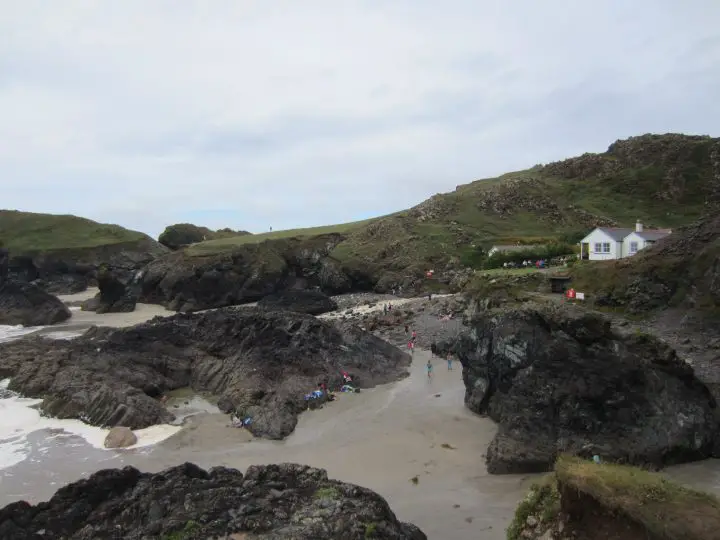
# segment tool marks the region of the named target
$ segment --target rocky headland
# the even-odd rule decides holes
[[[293,464],[251,466],[244,475],[236,469],[217,467],[206,471],[190,462],[155,474],[143,473],[132,467],[99,471],[88,478],[63,487],[48,501],[32,506],[25,502],[13,503],[0,510],[0,537],[7,540],[37,540],[45,538],[63,538],[81,540],[120,538],[141,540],[146,538],[198,540],[215,539],[276,539],[287,538],[321,540],[382,538],[392,540],[425,540],[427,536],[414,525],[400,522],[382,497],[365,488],[329,479],[324,470]]]
[[[326,235],[305,239],[282,239],[243,244],[228,252],[192,254],[193,252],[179,251],[160,257],[146,266],[142,282],[142,301],[164,305],[172,310],[186,312],[258,301],[265,296],[288,289],[305,289],[318,288],[326,294],[339,294],[352,291],[353,283],[350,277],[344,273],[339,264],[329,256],[329,252],[342,239],[341,235]]]
[[[410,357],[388,343],[350,324],[337,326],[308,315],[287,311],[268,311],[257,308],[227,308],[196,314],[179,314],[123,329],[93,328],[71,342],[34,337],[0,345],[0,378],[11,378],[10,389],[29,397],[44,398],[42,409],[46,414],[61,418],[77,418],[98,426],[124,426],[135,429],[172,421],[173,416],[158,398],[168,391],[188,387],[217,396],[219,409],[252,418],[249,430],[256,436],[280,439],[293,432],[299,414],[308,407],[304,396],[324,381],[331,387],[341,386],[342,371],[349,371],[362,388],[390,382],[407,376]]]
[[[672,348],[651,335],[637,332],[621,333],[615,331],[607,317],[578,308],[527,304],[521,307],[476,313],[469,330],[457,340],[440,344],[438,349],[454,353],[462,363],[466,390],[465,403],[474,412],[485,414],[498,423],[499,430],[486,455],[488,470],[494,474],[549,471],[560,452],[587,456],[599,455],[611,461],[661,466],[720,455],[716,446],[718,431],[717,405],[709,390],[693,373],[692,367],[678,357]]]
[[[10,276],[17,281],[31,282],[54,294],[70,294],[84,291],[87,287],[96,285],[97,273],[101,267],[111,270],[122,282],[128,282],[138,271],[155,258],[165,253],[169,250],[145,234],[115,225],[102,224],[88,219],[66,215],[55,215],[5,210],[0,210],[0,242],[10,251],[9,270]]]

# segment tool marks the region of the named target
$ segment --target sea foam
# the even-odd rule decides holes
[[[0,470],[24,461],[31,450],[27,439],[29,434],[42,430],[48,431],[48,437],[65,437],[69,439],[73,437],[80,437],[95,448],[104,449],[104,441],[109,430],[86,424],[79,420],[43,417],[37,407],[42,401],[41,399],[24,398],[7,391],[9,379],[0,381],[0,396],[4,396],[0,401]],[[177,433],[183,427],[172,425],[158,425],[134,431],[139,441],[129,449],[148,447],[158,443]]]

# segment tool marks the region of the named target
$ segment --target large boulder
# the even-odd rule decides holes
[[[13,503],[0,510],[0,537],[10,540],[27,540],[40,538],[66,538],[93,540],[103,538],[182,538],[188,540],[215,538],[231,538],[321,540],[382,538],[392,540],[425,540],[426,536],[416,526],[398,521],[387,502],[373,491],[354,485],[328,479],[326,471],[296,464],[252,466],[244,474],[235,469],[218,467],[205,471],[190,462],[155,474],[143,473],[132,467],[104,470],[62,488],[47,502],[32,506],[24,501]]]
[[[243,244],[232,250],[208,254],[203,251],[195,252],[192,247],[187,250],[170,253],[155,260],[146,267],[142,283],[141,301],[163,305],[174,311],[188,312],[258,301],[265,296],[288,289],[311,289],[317,286],[324,294],[338,294],[352,291],[354,284],[350,277],[343,272],[340,263],[330,256],[330,252],[344,237],[337,233],[307,238],[286,238]]]
[[[82,309],[86,311],[94,311],[98,313],[116,313],[131,312],[135,310],[140,290],[137,280],[142,273],[138,273],[136,277],[131,278],[131,282],[126,284],[119,279],[109,270],[103,269],[98,272],[97,280],[99,289],[99,293],[94,297],[86,301],[82,305]]]
[[[138,440],[136,435],[129,427],[118,426],[109,430],[109,431],[104,441],[105,448],[126,448],[136,444]]]
[[[339,306],[333,299],[319,291],[309,290],[288,290],[263,297],[258,303],[258,307],[266,309],[287,310],[314,315],[318,315],[337,310]]]
[[[578,309],[529,306],[499,313],[479,312],[471,324],[472,329],[451,345],[445,344],[440,349],[452,349],[462,362],[466,405],[475,412],[488,415],[499,424],[499,430],[487,452],[487,469],[493,473],[523,473],[549,470],[559,453],[565,452],[587,457],[597,454],[608,460],[659,466],[706,458],[712,455],[717,431],[716,404],[707,387],[696,378],[691,367],[678,358],[673,349],[651,336],[641,333],[617,334],[605,317]]]
[[[61,322],[71,317],[71,312],[58,298],[30,283],[20,282],[4,278],[0,282],[0,325],[46,326]]]
[[[249,428],[256,436],[279,439],[293,432],[299,414],[307,409],[306,394],[316,388],[319,381],[327,382],[329,387],[340,387],[342,370],[350,372],[366,387],[387,383],[407,376],[411,357],[385,341],[355,327],[347,326],[342,329],[312,316],[286,311],[268,311],[257,308],[224,308],[208,312],[159,317],[140,325],[122,329],[96,328],[73,340],[25,339],[0,345],[0,379],[11,377],[9,388],[27,396],[44,398],[41,409],[48,415],[63,418],[80,418],[95,425],[110,427],[120,425],[135,429],[172,421],[173,416],[158,399],[167,391],[187,387],[217,395],[220,410],[254,418]]]

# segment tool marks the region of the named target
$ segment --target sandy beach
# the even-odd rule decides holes
[[[59,486],[102,468],[133,465],[143,470],[156,471],[188,460],[205,467],[223,465],[244,469],[253,464],[291,461],[326,468],[331,477],[369,487],[385,496],[400,519],[416,523],[432,538],[455,540],[473,538],[501,539],[517,504],[529,484],[530,477],[487,475],[482,456],[496,429],[492,422],[471,413],[463,405],[464,389],[458,364],[453,371],[447,371],[445,362],[435,359],[435,375],[428,381],[424,367],[431,353],[417,350],[409,379],[353,394],[340,394],[338,399],[319,410],[303,413],[295,432],[284,441],[253,440],[246,431],[230,427],[228,417],[218,413],[199,414],[189,419],[182,431],[154,447],[125,451],[107,451],[91,448],[76,437],[69,450],[62,440],[36,448],[28,460],[0,472],[1,489],[0,506],[21,498],[31,501],[47,499]]]
[[[146,471],[158,471],[190,460],[204,467],[223,465],[245,470],[249,465],[289,461],[325,468],[331,477],[369,487],[385,497],[400,519],[417,524],[431,539],[456,540],[472,538],[498,540],[505,538],[505,529],[535,475],[490,476],[484,465],[484,453],[496,430],[492,421],[475,415],[465,408],[461,367],[457,362],[449,372],[445,360],[432,359],[435,369],[429,381],[424,366],[431,357],[429,351],[417,349],[408,379],[352,394],[339,394],[338,399],[318,410],[302,413],[296,431],[284,441],[255,440],[247,431],[230,427],[228,417],[188,390],[175,394],[168,406],[182,417],[191,414],[180,431],[156,445],[132,450],[112,451],[92,447],[80,436],[43,431],[34,432],[27,438],[31,448],[26,460],[0,471],[0,506],[19,499],[37,502],[49,498],[58,487],[103,468],[132,465]],[[80,331],[93,324],[125,326],[142,322],[155,316],[172,314],[160,306],[139,305],[134,313],[99,315],[75,310],[69,322],[46,329],[42,332]],[[668,469],[667,474],[687,484],[720,494],[720,468],[714,460]],[[370,308],[364,300],[363,312],[382,310],[383,300]],[[413,299],[391,300],[396,307]],[[75,302],[80,294],[62,299]],[[94,290],[80,293],[92,297]],[[339,316],[336,312],[322,318]]]

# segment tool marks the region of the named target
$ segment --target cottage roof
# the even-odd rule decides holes
[[[626,228],[604,227],[599,227],[596,229],[603,232],[612,238],[616,241],[620,242],[629,234],[636,230],[633,228]]]
[[[641,232],[636,232],[636,234],[642,238],[647,241],[653,241],[658,240],[667,236],[672,233],[670,230],[660,229],[652,229],[650,230],[645,230]]]
[[[598,227],[593,232],[597,230],[601,231],[616,241],[621,242],[630,234],[634,233],[645,240],[653,241],[663,238],[671,233],[671,230],[667,229],[646,229],[641,232],[637,231],[633,228],[605,227]]]

